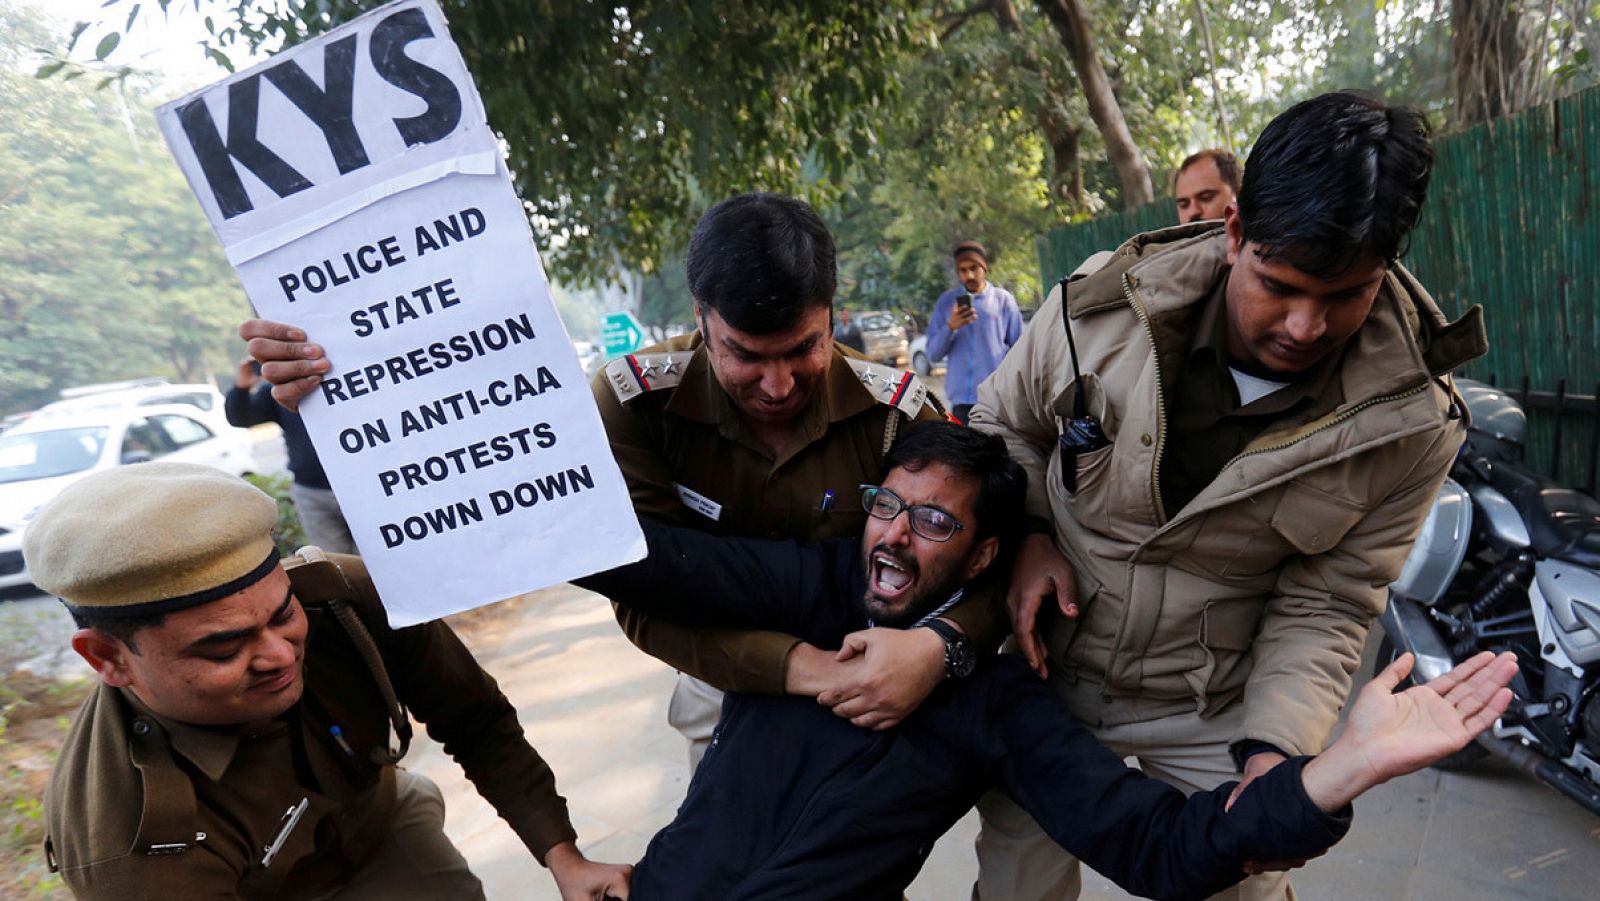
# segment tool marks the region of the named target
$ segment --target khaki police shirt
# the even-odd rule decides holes
[[[942,413],[931,398],[912,407],[906,391],[926,391],[913,375],[873,364],[855,364],[838,343],[815,400],[802,414],[801,437],[776,458],[742,426],[739,411],[715,378],[698,331],[613,362],[597,375],[592,386],[610,442],[639,515],[720,535],[810,541],[861,536],[865,523],[858,485],[880,482],[887,428],[898,429],[910,419],[942,420]],[[800,639],[771,631],[691,630],[619,607],[616,615],[628,637],[641,649],[682,671],[729,691],[782,694],[786,657]],[[979,643],[997,644],[1004,628],[993,591],[979,592],[948,615]]]
[[[153,714],[127,691],[99,684],[76,716],[46,792],[47,851],[78,898],[125,900],[149,898],[290,897],[326,891],[345,882],[384,841],[395,798],[394,765],[373,759],[395,742],[383,697],[350,637],[309,583],[328,584],[326,567],[336,564],[353,587],[349,600],[376,644],[397,696],[459,763],[476,786],[539,859],[553,845],[576,837],[548,766],[527,742],[509,701],[442,621],[391,630],[359,558],[329,554],[329,562],[286,566],[309,619],[303,699],[263,735],[243,735],[239,729],[192,726]],[[262,866],[263,851],[285,827],[284,815],[304,798],[307,808],[270,865]]]

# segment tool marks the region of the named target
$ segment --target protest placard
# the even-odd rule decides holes
[[[574,349],[554,308],[526,216],[463,61],[433,0],[401,0],[159,109],[162,131],[260,316],[296,325],[325,347],[333,369],[301,409],[314,445],[395,626],[425,621],[638,559],[644,542]]]

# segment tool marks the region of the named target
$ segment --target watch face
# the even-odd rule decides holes
[[[976,656],[969,641],[963,637],[947,645],[946,666],[949,676],[956,678],[963,678],[971,674],[976,665]]]

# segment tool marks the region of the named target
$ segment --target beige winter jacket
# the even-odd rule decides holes
[[[1162,511],[1158,480],[1164,433],[1162,374],[1176,372],[1193,339],[1174,325],[1192,320],[1185,308],[1202,303],[1225,267],[1226,239],[1218,225],[1178,227],[1134,237],[1091,274],[1068,284],[1068,302],[1088,403],[1112,444],[1077,459],[1077,492],[1067,492],[1059,475],[1059,418],[1072,415],[1073,379],[1057,288],[999,368],[981,387],[971,424],[1004,436],[1029,473],[1029,513],[1052,520],[1057,545],[1076,569],[1082,614],[1076,625],[1056,617],[1046,628],[1053,679],[1103,684],[1108,725],[1195,710],[1208,716],[1243,698],[1245,725],[1231,740],[1261,739],[1293,755],[1320,751],[1348,693],[1370,621],[1376,616],[1465,434],[1465,418],[1447,373],[1487,350],[1479,308],[1452,324],[1403,267],[1391,268],[1367,321],[1348,344],[1339,374],[1344,400],[1330,415],[1291,414],[1258,436],[1182,511]]]

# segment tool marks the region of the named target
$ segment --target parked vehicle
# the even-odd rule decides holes
[[[910,360],[907,330],[900,314],[887,311],[864,311],[856,314],[855,320],[859,325],[865,342],[866,356],[878,362],[898,368],[904,368]]]
[[[1461,767],[1492,753],[1561,792],[1591,811],[1600,815],[1600,501],[1532,472],[1521,461],[1526,415],[1505,392],[1463,379],[1458,384],[1473,419],[1466,446],[1444,484],[1397,581],[1390,586],[1389,605],[1381,620],[1386,634],[1380,666],[1405,650],[1417,654],[1414,678],[1426,682],[1481,650],[1515,652],[1522,668],[1511,686],[1516,697],[1502,718],[1474,744],[1438,765],[1444,768]]]
[[[927,334],[921,334],[912,340],[909,347],[912,369],[920,376],[930,376],[936,367],[945,368],[942,361],[936,364],[929,358],[927,351]]]
[[[218,430],[229,428],[225,415],[223,396],[215,386],[206,383],[172,384],[164,378],[149,378],[64,389],[61,393],[62,399],[51,403],[34,412],[31,416],[47,418],[96,411],[123,410],[139,407],[170,405],[182,405],[190,407]]]
[[[157,391],[144,388],[106,392],[53,403],[0,435],[0,597],[34,594],[20,551],[24,532],[37,510],[74,482],[94,472],[121,465],[159,459],[208,465],[239,476],[256,470],[249,432],[226,425],[220,393],[210,386],[167,386]],[[192,403],[150,402],[156,398],[170,401],[181,394]],[[201,397],[209,398],[211,410],[201,409]]]

